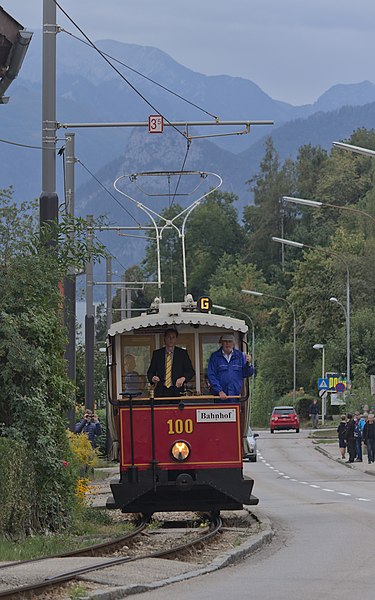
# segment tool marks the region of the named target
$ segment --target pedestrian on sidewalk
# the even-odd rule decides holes
[[[362,449],[362,456],[367,455],[367,447],[365,443],[364,442],[364,431],[363,433],[364,427],[365,425],[368,420],[368,412],[363,412],[363,413],[360,418],[359,423],[361,430],[361,436],[363,444]]]
[[[353,463],[356,455],[355,452],[354,423],[353,416],[350,412],[347,415],[347,423],[345,435],[345,440],[349,454],[349,458],[348,463]]]
[[[102,434],[102,430],[100,422],[98,416],[89,409],[85,409],[84,415],[82,419],[76,424],[75,429],[75,433],[82,433],[82,432],[86,434],[93,449],[95,445],[95,440],[96,436],[100,436]]]
[[[374,462],[375,452],[375,429],[374,414],[369,413],[367,422],[364,427],[363,434],[364,432],[364,442],[367,446],[368,464],[372,464]]]
[[[341,420],[337,428],[339,447],[340,454],[342,459],[345,459],[346,447],[345,437],[346,431],[347,419],[346,415],[342,415]]]
[[[353,419],[354,423],[354,434],[355,450],[356,456],[355,461],[358,462],[362,462],[362,433],[360,425],[360,414],[356,412]]]
[[[319,408],[317,400],[314,400],[312,404],[310,405],[309,410],[309,417],[311,418],[312,428],[318,428],[319,416]]]

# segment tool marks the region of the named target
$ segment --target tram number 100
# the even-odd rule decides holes
[[[191,434],[194,428],[193,419],[184,419],[186,420],[178,419],[174,420],[170,418],[167,422],[168,428],[168,435],[187,433],[185,434]]]

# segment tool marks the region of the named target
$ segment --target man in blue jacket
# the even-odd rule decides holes
[[[253,374],[254,369],[251,363],[251,356],[242,352],[234,347],[235,343],[235,339],[233,334],[223,334],[220,338],[221,348],[212,354],[209,360],[208,367],[208,378],[213,394],[219,396],[221,400],[225,400],[229,397],[241,395],[243,379],[249,377]]]

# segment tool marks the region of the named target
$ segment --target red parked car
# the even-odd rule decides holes
[[[299,419],[294,407],[288,406],[277,406],[273,408],[270,420],[270,431],[272,434],[276,430],[284,430],[295,429],[296,433],[299,433]]]

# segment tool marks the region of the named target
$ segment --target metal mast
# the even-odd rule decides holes
[[[43,32],[42,87],[42,191],[40,197],[40,222],[41,228],[45,222],[58,220],[58,197],[56,191],[56,130],[57,126],[56,119],[56,35],[57,31],[56,20],[56,5],[53,0],[43,0]]]

